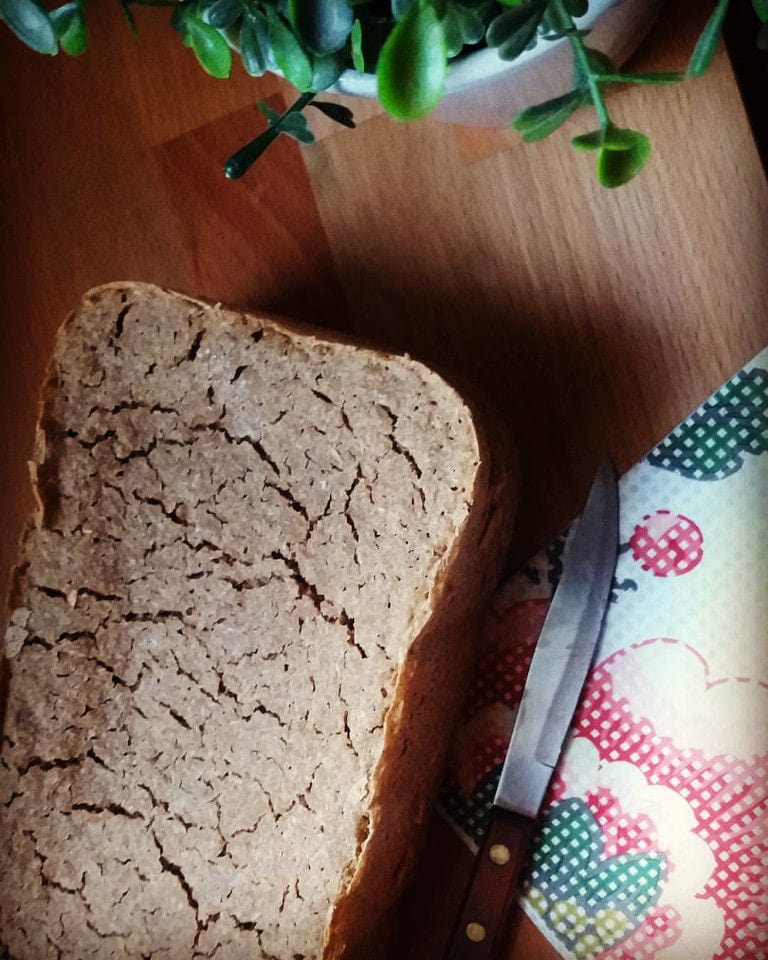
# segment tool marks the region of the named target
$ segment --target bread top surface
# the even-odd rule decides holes
[[[44,402],[37,460],[41,515],[24,546],[6,649],[12,676],[0,773],[0,853],[6,866],[0,885],[0,935],[15,958],[163,957],[317,957],[340,881],[353,869],[402,658],[431,616],[436,587],[470,512],[481,453],[470,411],[452,387],[420,364],[207,305],[148,286],[112,285],[92,292],[61,334]]]

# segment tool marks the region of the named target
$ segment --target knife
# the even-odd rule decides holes
[[[564,560],[564,568],[534,652],[492,808],[488,830],[476,861],[473,878],[445,960],[493,960],[503,949],[520,879],[543,799],[570,727],[604,622],[616,561],[618,542],[618,491],[614,470],[607,461],[599,468]]]

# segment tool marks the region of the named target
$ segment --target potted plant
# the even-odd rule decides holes
[[[298,91],[297,99],[282,115],[259,103],[268,127],[226,161],[225,174],[232,178],[242,176],[277,137],[286,134],[305,144],[314,141],[305,112],[312,106],[345,126],[355,126],[350,109],[317,97],[326,90],[378,97],[385,110],[399,120],[414,119],[435,111],[446,119],[493,124],[507,116],[526,141],[542,140],[582,107],[592,107],[598,124],[572,140],[574,148],[596,152],[598,181],[613,188],[632,180],[647,162],[651,147],[646,134],[614,125],[605,98],[606,87],[619,84],[669,84],[703,74],[711,62],[730,0],[718,0],[693,51],[686,72],[625,73],[612,60],[625,58],[650,24],[662,0],[336,0],[118,0],[132,28],[136,30],[133,6],[169,6],[171,25],[208,73],[219,78],[229,77],[236,57],[251,77],[270,71],[281,73]],[[71,0],[48,12],[38,0],[0,0],[0,17],[21,40],[40,53],[81,55],[87,47],[86,0]],[[764,45],[768,28],[768,0],[750,0],[762,25],[759,42]],[[523,107],[519,98],[529,95],[540,101]],[[568,82],[563,66],[568,53]],[[599,49],[592,36],[604,38]]]

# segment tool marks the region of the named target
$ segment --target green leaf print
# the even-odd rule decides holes
[[[604,857],[604,842],[600,827],[586,803],[579,798],[569,798],[553,805],[541,831],[533,857],[527,900],[558,940],[577,957],[591,960],[632,933],[659,898],[666,871],[666,860],[660,853],[628,853],[608,858]]]
[[[695,412],[681,424],[648,455],[650,465],[678,473],[693,480],[720,480],[732,475],[742,468],[745,454],[757,455],[768,451],[768,371],[756,367],[748,371],[741,371],[724,385]]]

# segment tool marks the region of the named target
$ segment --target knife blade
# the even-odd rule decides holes
[[[608,603],[618,548],[618,489],[613,467],[606,461],[597,472],[581,516],[564,557],[562,574],[551,603],[533,656],[492,807],[488,830],[476,861],[473,877],[445,960],[493,960],[504,946],[512,907],[542,802],[569,730],[600,635]]]

